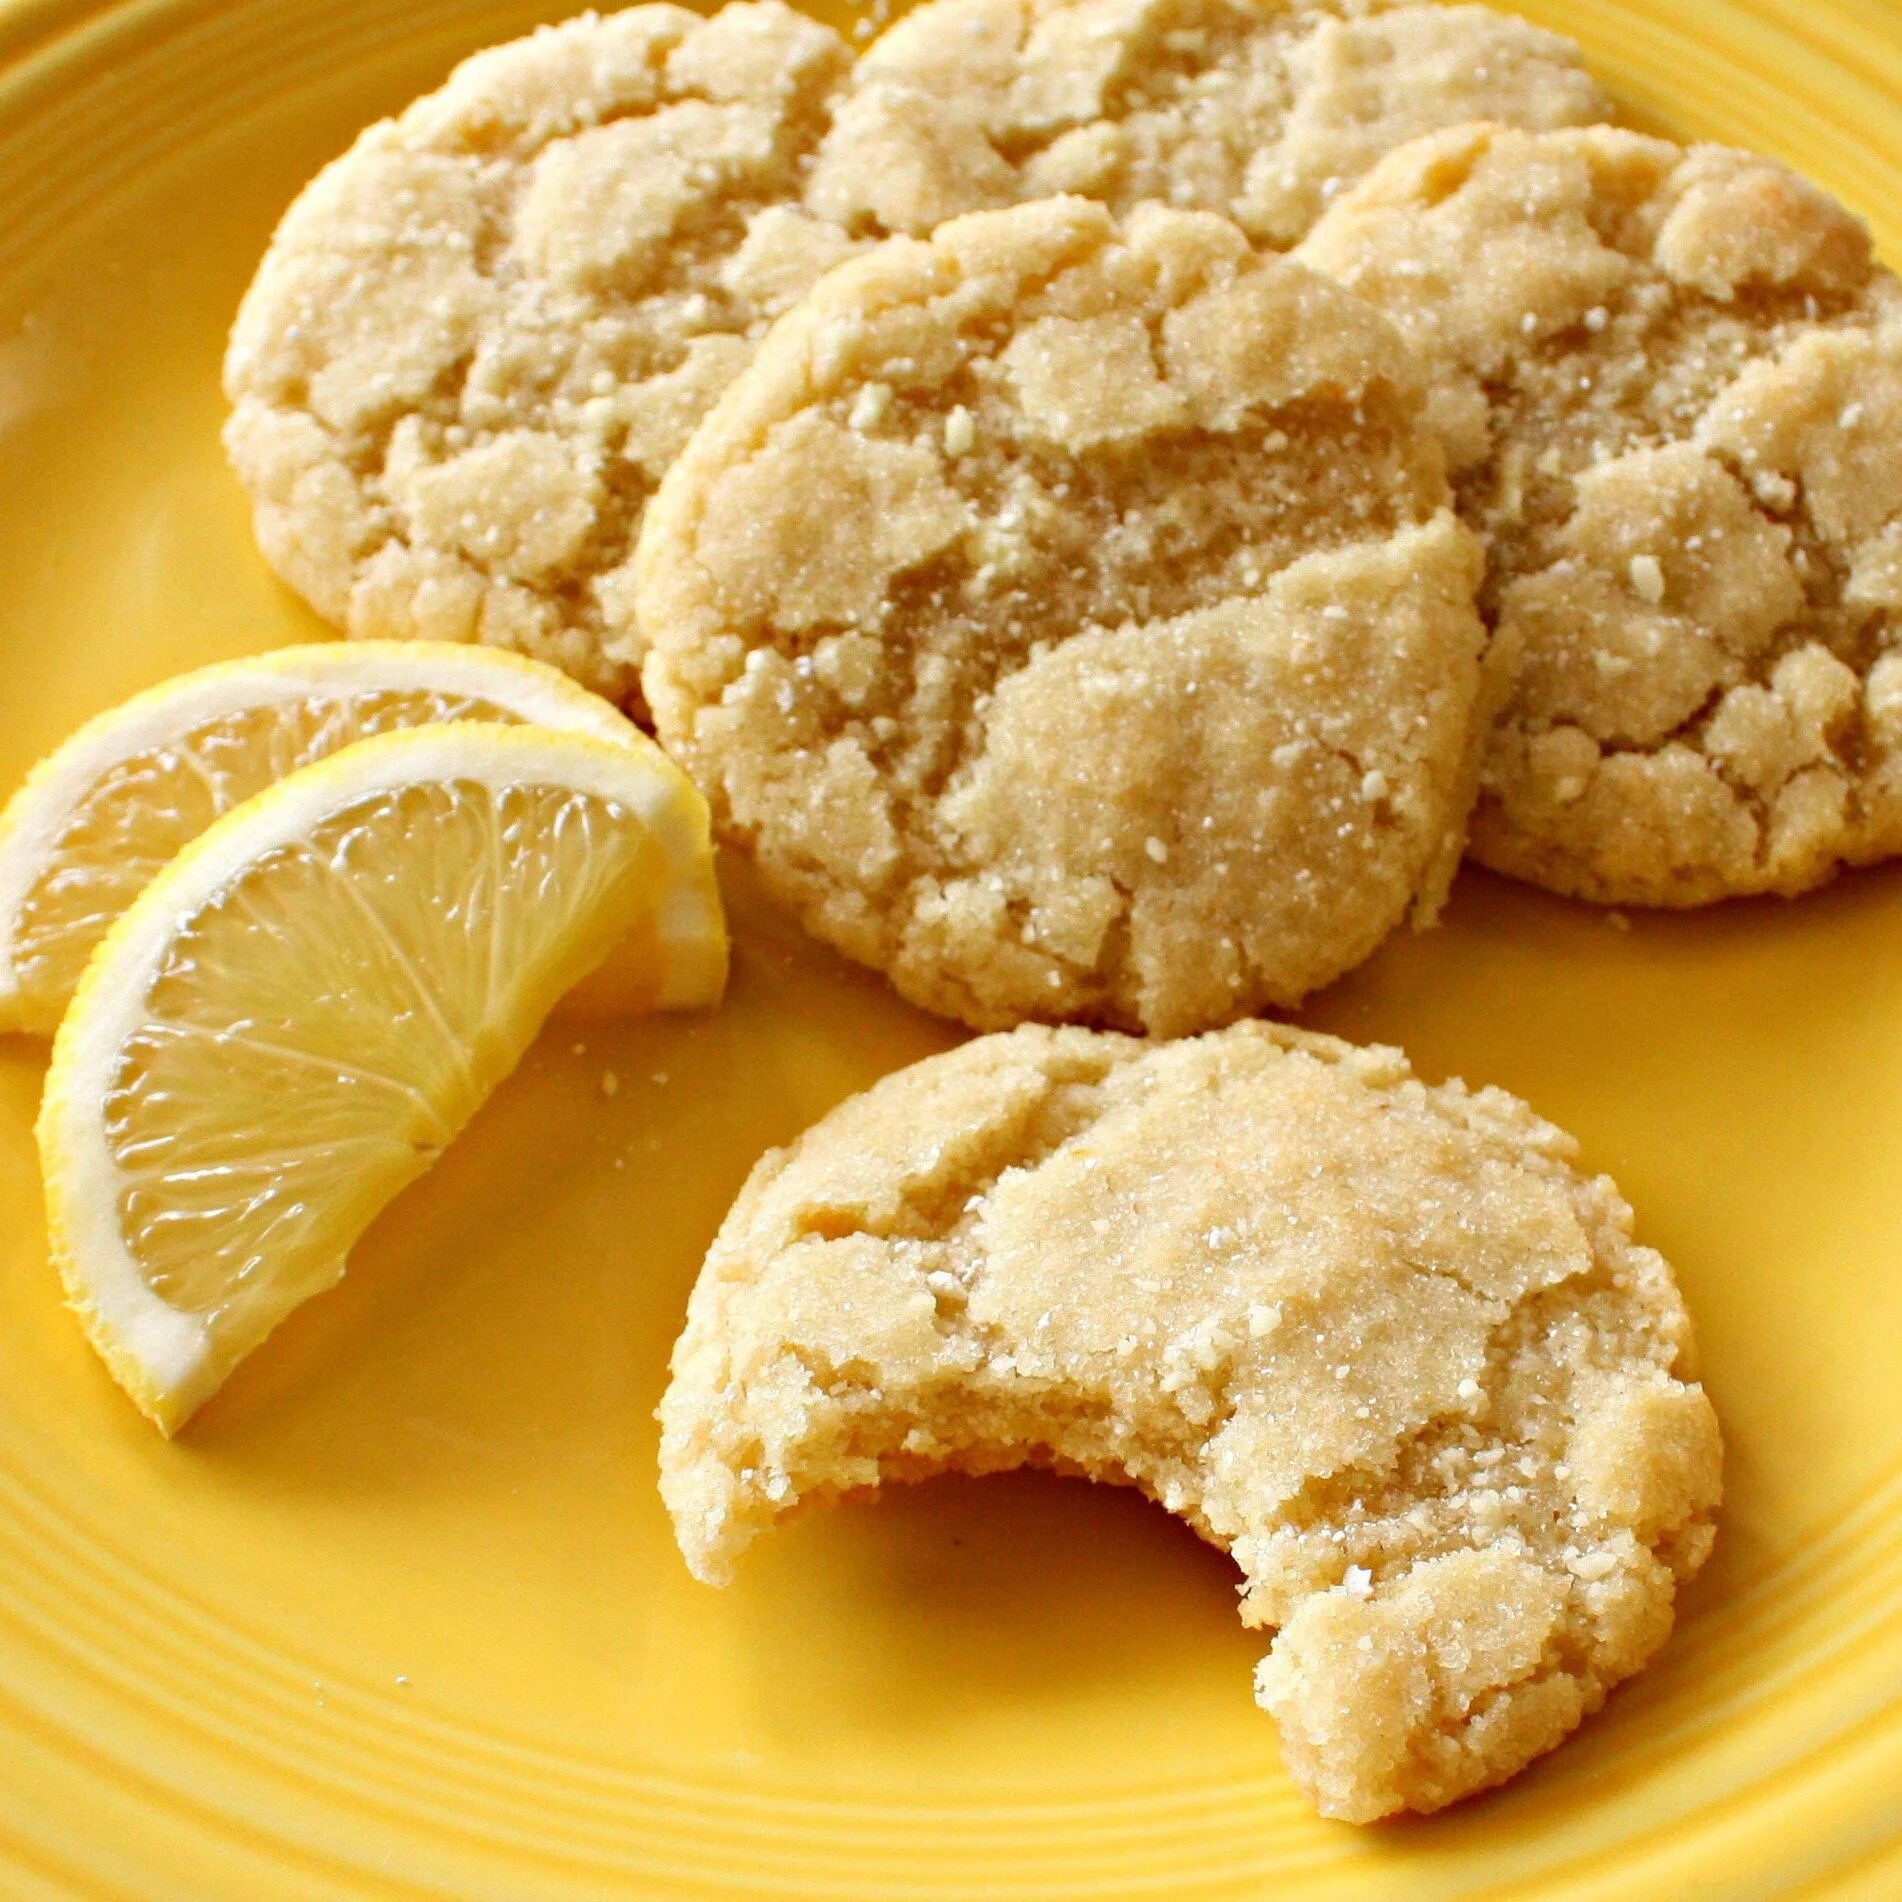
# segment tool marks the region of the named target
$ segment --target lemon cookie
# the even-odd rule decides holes
[[[1851,864],[1902,851],[1902,296],[1849,213],[1773,161],[1727,148],[1681,146],[1610,129],[1529,134],[1481,127],[1444,133],[1393,154],[1325,217],[1299,255],[1381,304],[1433,365],[1463,512],[1493,550],[1484,603],[1503,640],[1523,650],[1522,676],[1491,746],[1472,847],[1481,862],[1552,888],[1608,902],[1689,905],[1749,892],[1802,892]]]
[[[1610,114],[1574,43],[1482,6],[1318,4],[1294,0],[928,0],[869,48],[820,155],[813,181],[813,202],[846,227],[923,234],[953,214],[1064,193],[1090,195],[1122,211],[1147,198],[1222,212],[1261,242],[1283,248],[1301,237],[1329,198],[1392,146],[1438,128],[1481,117],[1537,127],[1592,123]]]
[[[482,640],[536,655],[617,699],[634,686],[626,560],[655,481],[770,318],[851,247],[841,233],[800,206],[803,180],[851,61],[836,33],[770,0],[701,15],[661,3],[576,19],[474,56],[437,92],[368,131],[292,205],[242,305],[226,361],[229,453],[254,502],[258,539],[271,564],[327,619],[354,635]]]
[[[1721,1457],[1715,1416],[1691,1369],[1691,1330],[1666,1263],[1631,1240],[1631,1212],[1608,1179],[1579,1173],[1572,1141],[1504,1092],[1421,1084],[1398,1053],[1251,1022],[1173,1045],[1041,1026],[977,1040],[890,1077],[760,1162],[725,1221],[695,1288],[662,1409],[661,1487],[689,1566],[719,1584],[752,1537],[799,1504],[898,1479],[1037,1464],[1139,1487],[1237,1560],[1245,1623],[1277,1630],[1256,1682],[1294,1778],[1325,1814],[1363,1822],[1398,1809],[1431,1810],[1507,1777],[1562,1739],[1665,1640],[1677,1590],[1709,1552]]]
[[[1477,545],[1450,515],[1439,442],[1419,424],[1423,395],[1399,339],[1369,306],[1286,260],[1257,257],[1232,222],[1148,205],[1119,227],[1099,204],[1064,198],[949,222],[928,243],[896,238],[833,273],[780,323],[674,465],[649,511],[636,561],[647,695],[663,740],[708,793],[727,835],[753,851],[769,889],[818,935],[888,974],[911,1000],[985,1028],[1072,1016],[1173,1034],[1295,999],[1365,957],[1411,906],[1432,915],[1461,844],[1484,637],[1472,607]]]

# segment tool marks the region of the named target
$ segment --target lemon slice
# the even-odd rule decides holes
[[[631,742],[637,730],[608,703],[539,663],[494,648],[375,641],[304,646],[203,669],[163,684],[90,721],[38,766],[0,815],[0,1030],[54,1031],[95,945],[151,878],[215,819],[289,773],[375,733],[451,720],[519,721]]]
[[[337,1281],[356,1238],[399,1190],[425,1170],[523,1054],[553,1003],[618,943],[644,945],[656,995],[668,993],[673,959],[700,970],[724,939],[703,800],[656,746],[473,722],[394,733],[364,741],[290,777],[212,825],[134,900],[95,953],[56,1038],[38,1128],[52,1251],[72,1303],[117,1380],[161,1430],[173,1432],[292,1308]]]

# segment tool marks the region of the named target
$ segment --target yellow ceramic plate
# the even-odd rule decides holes
[[[363,1897],[1300,1897],[1902,1897],[1902,869],[1859,876],[1807,902],[1621,922],[1468,874],[1441,933],[1399,944],[1310,1013],[1327,1028],[1404,1043],[1426,1071],[1506,1084],[1579,1133],[1683,1275],[1732,1447],[1723,1536],[1666,1657],[1575,1742],[1501,1794],[1429,1822],[1360,1833],[1314,1821],[1281,1776],[1224,1561],[1136,1498],[1035,1477],[940,1483],[795,1523],[759,1548],[724,1595],[694,1585],[676,1557],[655,1490],[653,1404],[698,1255],[758,1151],[950,1035],[740,902],[737,979],[724,1012],[550,1036],[451,1155],[374,1229],[343,1289],[303,1311],[175,1444],[162,1443],[114,1390],[61,1305],[45,1257],[29,1131],[41,1074],[35,1050],[0,1040],[0,1895],[207,1901]],[[275,216],[300,183],[366,120],[435,82],[456,54],[529,26],[536,9],[486,0],[19,0],[0,8],[0,789],[88,714],[174,670],[322,631],[267,578],[216,443],[221,335]],[[1902,10],[1878,0],[1540,0],[1537,16],[1577,35],[1638,121],[1764,145],[1840,191],[1902,257]]]

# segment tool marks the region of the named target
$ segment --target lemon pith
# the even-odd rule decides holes
[[[362,742],[292,776],[213,825],[136,898],[95,954],[56,1040],[38,1127],[52,1250],[71,1302],[119,1382],[162,1430],[173,1431],[294,1306],[338,1279],[355,1239],[396,1193],[424,1170],[521,1056],[556,1000],[623,939],[704,966],[724,949],[703,801],[658,751],[526,727],[465,724],[399,732]]]

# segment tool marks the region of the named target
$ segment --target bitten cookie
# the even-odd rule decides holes
[[[1849,213],[1772,160],[1714,146],[1685,147],[1609,129],[1531,134],[1481,127],[1443,133],[1394,153],[1328,213],[1298,255],[1378,303],[1432,366],[1440,418],[1454,443],[1459,506],[1492,548],[1484,605],[1502,644],[1524,651],[1519,684],[1491,745],[1471,846],[1479,861],[1559,891],[1610,902],[1690,906],[1740,893],[1806,891],[1848,865],[1902,852],[1902,296]]]
[[[1450,515],[1439,441],[1419,423],[1424,396],[1400,340],[1369,306],[1286,260],[1258,257],[1231,222],[1149,205],[1120,226],[1097,204],[1062,199],[951,221],[928,242],[894,239],[829,275],[773,332],[674,465],[648,512],[636,564],[647,695],[662,738],[712,800],[726,836],[753,852],[768,888],[819,936],[887,974],[911,1000],[984,1028],[1073,1017],[1175,1034],[1297,999],[1364,958],[1411,908],[1430,918],[1452,871],[1470,798],[1483,639],[1472,605],[1478,547]]]
[[[1277,1632],[1256,1680],[1295,1780],[1326,1815],[1364,1822],[1402,1808],[1429,1811],[1505,1778],[1560,1741],[1665,1640],[1678,1587],[1708,1555],[1720,1485],[1719,1428],[1691,1366],[1691,1330],[1666,1263],[1631,1240],[1631,1212],[1608,1179],[1578,1173],[1573,1142],[1502,1091],[1423,1086],[1398,1054],[1254,1022],[1173,1045],[1038,1026],[975,1041],[887,1078],[757,1165],[708,1253],[662,1405],[661,1488],[690,1568],[717,1584],[752,1537],[802,1502],[944,1470],[986,1472],[1032,1463],[1136,1485],[1232,1555],[1244,1573],[1243,1620]]]
[[[1093,197],[1122,212],[1146,198],[1223,213],[1267,246],[1287,247],[1305,232],[1328,200],[1395,144],[1478,117],[1539,128],[1603,121],[1611,111],[1572,42],[1481,6],[1399,5],[1291,0],[927,0],[867,50],[815,167],[812,203],[847,228],[924,235],[949,215],[1067,192]]]
[[[534,654],[616,699],[636,684],[627,558],[655,481],[772,318],[853,246],[800,204],[805,175],[851,63],[837,34],[771,0],[702,16],[668,4],[582,17],[477,55],[399,117],[373,126],[291,206],[243,303],[226,359],[227,449],[252,499],[264,554],[322,616],[354,635],[484,641]]]

